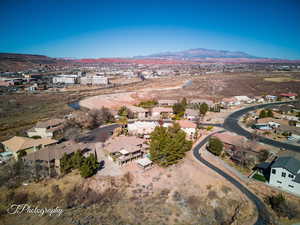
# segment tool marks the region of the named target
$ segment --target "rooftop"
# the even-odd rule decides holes
[[[34,146],[47,145],[57,143],[57,140],[52,139],[48,138],[35,139],[31,138],[16,136],[14,136],[14,137],[6,141],[2,142],[2,144],[14,152],[18,152],[18,151],[34,147]]]
[[[119,136],[111,139],[106,143],[104,149],[111,153],[119,152],[122,150],[126,150],[128,153],[137,151],[137,150],[141,149],[142,143],[143,145],[144,140],[135,136]]]
[[[293,174],[297,174],[300,170],[300,161],[297,159],[293,157],[289,156],[282,156],[284,157],[279,157],[272,165],[271,167],[274,168],[284,168],[293,173]]]
[[[181,128],[195,128],[198,126],[196,124],[188,120],[179,120],[178,123],[179,124]]]

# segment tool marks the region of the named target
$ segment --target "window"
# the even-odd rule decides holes
[[[272,169],[272,174],[276,174],[276,169]]]
[[[293,178],[295,177],[291,174],[289,174],[288,176],[289,178]]]
[[[277,183],[282,184],[282,182],[281,181],[277,181]]]
[[[286,173],[284,172],[282,172],[282,177],[286,177]]]
[[[288,185],[289,187],[294,188],[294,186],[290,185]]]

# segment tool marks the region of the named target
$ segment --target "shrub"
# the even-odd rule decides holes
[[[209,126],[205,129],[208,131],[211,131],[214,127],[213,126]]]
[[[283,195],[282,194],[278,194],[278,195],[268,197],[267,200],[273,210],[276,212],[278,216],[283,217],[287,217],[290,219],[291,219],[295,218],[298,214],[298,213],[295,206],[287,202],[287,201]]]

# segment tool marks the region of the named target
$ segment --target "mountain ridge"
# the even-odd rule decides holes
[[[241,51],[218,50],[215,49],[197,48],[193,48],[191,49],[180,51],[173,51],[175,52],[170,51],[152,54],[144,56],[135,56],[132,58],[158,58],[179,59],[193,59],[197,58],[201,59],[206,58],[247,58],[252,59],[267,58],[265,57],[257,57]]]

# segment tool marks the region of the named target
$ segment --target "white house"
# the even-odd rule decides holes
[[[136,121],[132,123],[128,123],[127,130],[128,128],[128,133],[134,135],[148,135],[154,131],[155,127],[160,125],[158,121]],[[172,123],[168,123],[164,122],[163,125],[163,127],[168,127],[172,125]]]
[[[188,119],[189,120],[195,120],[199,119],[199,112],[198,110],[190,109],[186,109],[185,111],[184,118]]]
[[[269,183],[270,185],[278,187],[290,192],[297,194],[300,194],[300,161],[297,159],[293,157],[289,156],[284,156],[286,157],[279,157],[271,166],[270,176]]]
[[[181,129],[182,130],[187,134],[187,138],[192,139],[193,139],[193,138],[196,133],[197,125],[194,123],[188,120],[179,120],[178,123],[180,125]]]
[[[64,120],[60,119],[50,119],[52,120],[45,121],[41,121],[36,124],[36,126],[28,130],[27,133],[28,137],[31,137],[38,136],[42,138],[51,138],[54,136],[55,132],[59,132],[58,131],[63,129],[63,124]]]
[[[239,102],[248,102],[252,100],[252,99],[246,96],[234,96],[235,99]]]
[[[277,100],[277,96],[267,95],[265,97],[266,100],[272,102]]]
[[[68,75],[58,75],[54,77],[53,78],[53,83],[61,83],[70,84],[74,84],[78,82],[78,77],[80,77],[76,74],[72,74]]]
[[[80,83],[84,85],[107,85],[109,83],[108,78],[103,76],[99,76],[95,75],[96,76],[91,76],[81,77],[80,79]]]

